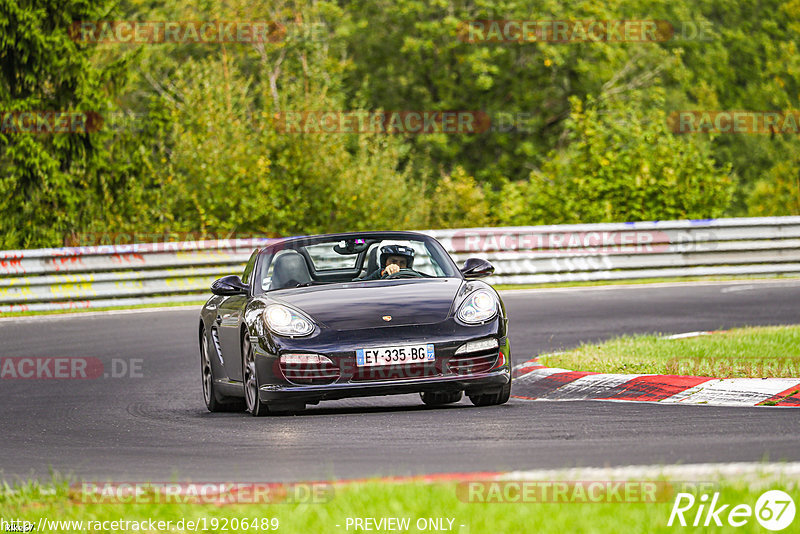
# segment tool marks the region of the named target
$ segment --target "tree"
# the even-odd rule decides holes
[[[459,228],[484,226],[489,221],[489,203],[483,190],[478,185],[473,177],[468,175],[464,169],[457,166],[452,175],[444,176],[435,187],[431,198],[429,224],[430,228]]]
[[[122,75],[127,58],[119,57],[102,67],[91,61],[92,49],[72,40],[68,32],[73,21],[96,19],[106,12],[104,2],[94,4],[79,0],[48,0],[26,1],[0,0],[0,106],[7,121],[15,122],[19,112],[31,112],[42,128],[46,128],[41,120],[48,113],[87,113],[96,120],[88,129],[75,124],[68,133],[36,133],[22,132],[8,122],[0,132],[0,216],[3,220],[0,247],[11,248],[60,243],[79,223],[87,197],[86,189],[93,187],[84,180],[93,157],[103,146],[104,134],[93,129],[97,126],[96,119],[107,111]]]
[[[731,198],[732,186],[728,168],[717,169],[708,147],[675,135],[667,128],[667,117],[663,110],[651,111],[647,114],[619,107],[605,108],[599,103],[589,100],[585,107],[577,98],[572,98],[573,110],[567,123],[568,146],[562,151],[553,152],[540,171],[533,171],[528,182],[511,182],[504,189],[501,196],[498,222],[502,224],[553,224],[677,219],[718,217],[724,212]]]
[[[405,149],[401,138],[392,136],[283,131],[280,123],[287,114],[347,109],[341,92],[342,42],[330,29],[328,35],[311,34],[291,30],[299,24],[319,24],[322,29],[328,17],[342,15],[335,6],[322,2],[293,7],[300,11],[272,2],[233,2],[224,8],[237,13],[243,8],[253,20],[267,18],[287,28],[287,37],[277,42],[207,46],[200,55],[182,47],[172,48],[183,61],[167,56],[163,61],[149,51],[144,63],[160,75],[147,77],[151,92],[166,115],[165,143],[169,148],[160,167],[152,169],[164,185],[164,211],[170,215],[171,230],[217,233],[253,233],[279,235],[326,232],[350,229],[414,227],[424,222],[424,198],[419,187],[407,180],[411,168],[400,169],[399,163]],[[200,13],[201,18],[237,18],[218,6],[209,6]]]
[[[800,158],[796,152],[790,159],[778,162],[759,180],[755,184],[747,198],[748,216],[755,216],[800,215]]]

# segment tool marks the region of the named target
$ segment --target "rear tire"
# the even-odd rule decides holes
[[[463,395],[463,391],[458,391],[456,392],[421,392],[420,396],[423,403],[429,406],[439,406],[447,404],[455,403],[461,400]]]
[[[505,403],[510,399],[511,385],[510,381],[505,385],[504,385],[500,391],[496,393],[482,394],[468,396],[473,405],[478,406],[485,406],[500,405]]]

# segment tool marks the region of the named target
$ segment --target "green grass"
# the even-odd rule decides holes
[[[586,287],[616,285],[640,285],[662,283],[667,283],[731,281],[758,281],[773,280],[800,279],[797,275],[789,274],[778,274],[776,275],[747,275],[725,276],[670,277],[617,280],[579,281],[556,282],[536,284],[522,284],[518,285],[504,284],[497,284],[493,286],[498,290],[531,289],[571,287]]]
[[[800,377],[800,326],[775,326],[742,328],[698,337],[670,340],[651,335],[626,336],[598,344],[587,344],[562,354],[546,355],[540,358],[543,365],[574,370],[613,373],[672,374],[706,376],[721,378],[734,377]]]
[[[62,481],[51,486],[28,483],[14,488],[15,493],[0,494],[0,516],[4,519],[21,519],[37,524],[42,517],[52,520],[101,521],[141,521],[150,519],[177,522],[181,520],[205,521],[210,528],[218,520],[216,532],[263,532],[267,530],[232,528],[222,530],[224,520],[274,518],[280,522],[277,532],[292,534],[358,532],[345,526],[348,518],[385,517],[411,518],[410,528],[406,532],[421,532],[414,525],[419,518],[454,518],[452,532],[464,534],[571,533],[659,532],[694,531],[699,529],[666,526],[677,494],[678,483],[673,482],[673,490],[665,492],[656,502],[544,503],[468,503],[464,491],[458,491],[456,483],[425,484],[414,482],[389,484],[376,482],[336,487],[331,499],[319,504],[238,504],[234,505],[168,504],[87,504]],[[782,478],[769,480],[754,490],[753,481],[723,480],[706,489],[692,492],[698,500],[701,494],[719,491],[719,504],[745,504],[754,507],[759,496],[767,489],[781,489],[800,502],[797,483]],[[752,516],[744,527],[700,528],[704,531],[747,533],[764,531]],[[684,516],[692,523],[696,506]],[[65,532],[70,530],[51,528],[49,532]],[[792,526],[797,525],[800,518],[796,518]],[[727,511],[720,518],[725,521]]]

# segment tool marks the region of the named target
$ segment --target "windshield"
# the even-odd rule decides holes
[[[369,282],[391,279],[415,279],[458,277],[458,271],[448,254],[434,239],[425,237],[415,238],[373,235],[332,237],[285,243],[278,246],[265,263],[260,280],[260,290],[265,291],[326,284],[352,282]]]

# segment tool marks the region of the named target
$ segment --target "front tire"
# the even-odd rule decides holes
[[[488,406],[505,404],[510,399],[511,385],[510,380],[499,392],[495,393],[472,395],[468,397],[474,406]]]
[[[460,401],[463,395],[463,391],[459,391],[455,392],[421,392],[420,396],[423,403],[429,406],[440,406],[453,403]]]
[[[260,399],[258,378],[255,363],[255,352],[250,341],[248,333],[244,332],[242,338],[242,350],[243,372],[242,372],[244,388],[246,411],[256,417],[261,417],[268,414],[268,408],[266,404],[262,403]]]

